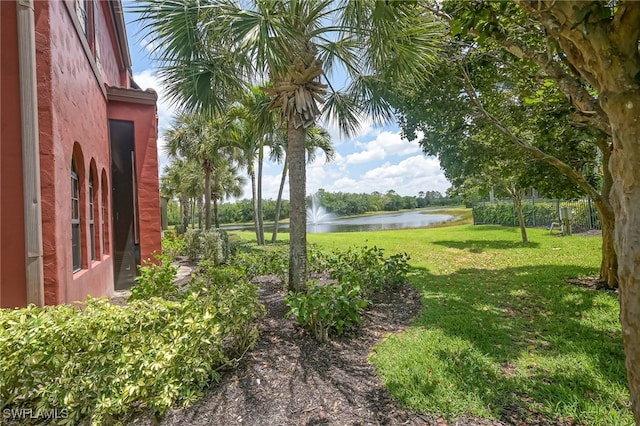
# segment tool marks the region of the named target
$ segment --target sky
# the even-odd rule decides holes
[[[402,138],[398,125],[374,126],[366,117],[362,120],[360,132],[354,137],[348,138],[341,137],[338,130],[328,125],[319,123],[329,130],[336,153],[334,160],[327,163],[323,154],[319,153],[315,161],[307,166],[307,195],[312,194],[321,188],[331,192],[370,193],[377,191],[383,193],[392,190],[401,195],[417,196],[420,191],[438,191],[444,194],[450,186],[436,157],[424,155],[417,141],[410,142]],[[142,89],[153,88],[158,94],[158,106],[159,128],[158,151],[160,167],[160,174],[169,161],[163,151],[165,130],[169,127],[173,115],[177,108],[169,103],[164,95],[163,85],[157,75],[157,64],[152,61],[148,50],[149,44],[139,30],[134,16],[126,10],[126,1],[125,6],[125,16],[132,64],[133,78]],[[282,165],[266,161],[263,173],[263,198],[275,200],[281,179]],[[251,198],[250,182],[247,180],[242,198]],[[288,186],[286,186],[284,198],[288,198]]]

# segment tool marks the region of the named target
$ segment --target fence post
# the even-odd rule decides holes
[[[588,207],[589,225],[589,230],[593,230],[594,226],[593,223],[593,215],[591,199],[592,198],[588,197]]]

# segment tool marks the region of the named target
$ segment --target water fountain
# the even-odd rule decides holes
[[[307,210],[307,220],[308,224],[313,225],[329,222],[335,218],[335,214],[329,212],[321,205],[318,193],[314,193],[311,198],[311,206]]]

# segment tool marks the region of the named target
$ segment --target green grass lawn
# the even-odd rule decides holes
[[[545,229],[529,229],[530,244],[521,244],[519,228],[463,225],[450,227],[357,233],[309,234],[308,241],[330,249],[365,245],[385,248],[387,255],[404,251],[410,255],[413,268],[410,281],[422,294],[423,309],[413,326],[401,333],[389,336],[373,350],[370,359],[385,385],[398,400],[411,409],[452,419],[464,415],[498,418],[504,409],[522,408],[524,412],[541,414],[550,419],[574,419],[576,424],[621,426],[633,424],[624,366],[617,295],[608,292],[587,290],[567,285],[564,279],[596,275],[599,267],[601,238],[595,237],[552,237]]]

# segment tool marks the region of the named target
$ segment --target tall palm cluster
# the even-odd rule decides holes
[[[161,74],[170,96],[190,114],[225,115],[251,85],[258,84],[264,88],[266,108],[275,115],[265,115],[272,124],[271,131],[259,138],[258,157],[267,141],[274,141],[281,131],[289,178],[290,222],[290,260],[289,285],[292,290],[303,290],[307,279],[306,214],[306,179],[307,141],[314,136],[313,127],[326,118],[348,135],[354,134],[362,118],[369,116],[380,122],[391,120],[393,111],[386,101],[390,81],[409,85],[426,78],[437,59],[443,32],[439,24],[435,23],[420,1],[358,0],[140,0],[133,9],[139,14],[147,40],[156,48],[155,53],[161,64]]]

